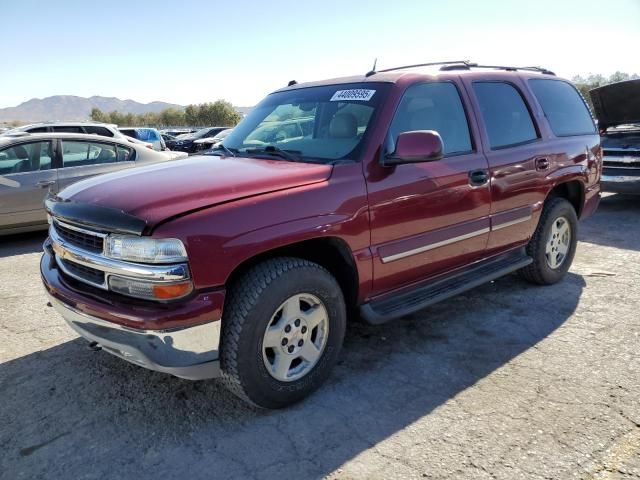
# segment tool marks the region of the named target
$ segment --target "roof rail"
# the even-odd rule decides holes
[[[520,70],[537,72],[550,75],[555,75],[555,73],[545,68],[537,66],[520,67],[510,66],[483,65],[465,60],[457,60],[453,61],[432,62],[394,67],[376,71],[372,70],[365,75],[368,77],[377,73],[381,73],[419,67],[442,65],[439,70],[443,71],[460,70],[469,70],[473,68],[477,68],[496,69],[508,71],[516,71]]]

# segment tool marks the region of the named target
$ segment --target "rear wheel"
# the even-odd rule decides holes
[[[526,248],[527,254],[533,258],[533,263],[520,270],[521,275],[526,279],[534,283],[545,285],[553,284],[561,280],[566,274],[570,267],[574,257],[577,243],[577,230],[578,222],[576,213],[572,205],[565,198],[552,198],[545,204],[536,230]]]
[[[244,400],[263,408],[281,408],[305,398],[325,381],[337,359],[343,341],[346,325],[345,302],[340,288],[333,276],[320,265],[299,258],[276,258],[257,265],[231,286],[222,322],[223,330],[221,361],[223,380],[230,390]]]

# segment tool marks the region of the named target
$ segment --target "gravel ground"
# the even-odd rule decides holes
[[[577,257],[566,280],[554,287],[533,287],[512,275],[394,323],[377,328],[354,323],[349,329],[342,359],[327,385],[305,402],[281,412],[258,411],[245,406],[215,381],[189,382],[132,366],[103,352],[91,352],[46,303],[37,268],[42,234],[0,239],[0,332],[4,340],[0,350],[0,479],[45,478],[174,478],[186,474],[190,479],[261,478],[329,478],[334,479],[453,478],[640,479],[640,313],[640,198],[607,196],[596,215],[582,224]]]

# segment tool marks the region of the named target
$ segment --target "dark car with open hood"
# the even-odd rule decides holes
[[[640,79],[619,82],[594,89],[590,93],[598,123],[602,140],[603,154],[603,164],[602,187],[604,191],[619,193],[640,194]]]
[[[216,148],[217,156],[192,156],[187,160],[105,175],[72,185],[45,201],[52,222],[41,263],[41,274],[51,304],[79,334],[98,348],[137,365],[188,379],[222,378],[226,386],[243,400],[265,408],[279,408],[305,398],[328,378],[339,357],[348,321],[360,318],[374,325],[393,320],[514,271],[536,285],[549,285],[561,281],[571,265],[577,246],[578,221],[594,213],[600,198],[601,151],[599,135],[585,102],[573,85],[544,69],[484,66],[461,61],[401,67],[350,77],[303,84],[292,83],[264,98]]]

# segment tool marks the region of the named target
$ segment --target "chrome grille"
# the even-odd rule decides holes
[[[85,282],[98,286],[103,286],[105,283],[105,272],[95,269],[69,261],[61,259],[59,261],[63,269],[63,271],[72,277]]]
[[[59,237],[70,244],[94,253],[102,253],[104,245],[104,239],[105,235],[97,232],[93,232],[58,221],[54,221],[54,227]]]

